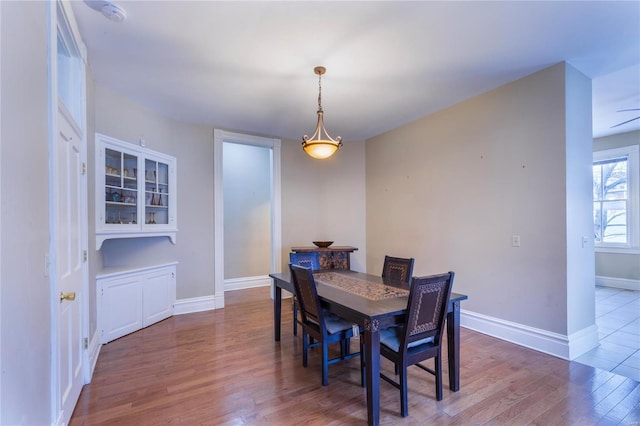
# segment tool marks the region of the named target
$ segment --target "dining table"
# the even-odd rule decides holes
[[[368,425],[378,425],[380,420],[380,330],[403,323],[407,308],[409,288],[408,283],[350,270],[314,271],[314,278],[321,303],[331,312],[363,328],[367,403]],[[449,301],[447,317],[447,338],[449,389],[455,392],[459,390],[460,338],[460,302],[467,299],[467,295],[452,292]],[[274,323],[275,341],[280,341],[281,331],[282,289],[294,293],[290,272],[286,272],[269,274],[274,284]]]

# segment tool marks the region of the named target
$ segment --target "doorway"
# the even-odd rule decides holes
[[[281,141],[277,139],[247,135],[215,129],[214,134],[214,295],[216,308],[224,307],[225,274],[224,213],[224,175],[223,152],[225,143],[245,145],[269,149],[269,160],[270,178],[269,176],[271,218],[270,223],[270,257],[269,264],[270,272],[280,272],[281,268],[281,200],[280,183],[281,179],[280,160],[280,149]]]

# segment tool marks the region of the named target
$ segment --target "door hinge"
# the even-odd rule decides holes
[[[88,349],[88,338],[83,338],[83,345],[84,349]]]
[[[86,164],[87,163],[83,162],[81,168],[81,174],[84,175],[86,174],[87,170]]]
[[[88,259],[88,254],[87,250],[83,250],[83,262],[86,262]]]

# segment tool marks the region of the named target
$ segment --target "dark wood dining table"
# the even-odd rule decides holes
[[[379,425],[380,416],[380,331],[390,326],[402,323],[406,312],[409,286],[399,281],[388,280],[381,277],[348,270],[314,271],[318,294],[323,304],[332,312],[362,327],[364,331],[364,354],[366,361],[366,381],[368,425]],[[447,336],[449,387],[454,392],[459,390],[460,330],[460,302],[468,298],[465,294],[451,293],[447,317]],[[282,289],[293,294],[293,286],[289,272],[269,274],[274,282],[274,322],[275,340],[280,342],[281,332],[281,317]]]

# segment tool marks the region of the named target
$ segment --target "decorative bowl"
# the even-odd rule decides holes
[[[313,244],[320,248],[326,248],[333,244],[333,241],[313,241]]]

